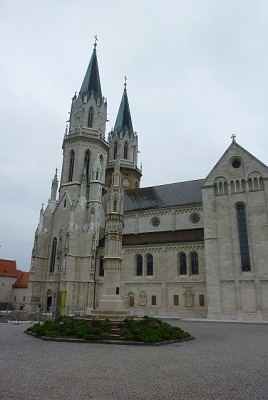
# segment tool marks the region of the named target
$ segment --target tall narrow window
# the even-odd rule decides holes
[[[118,144],[116,141],[114,144],[114,159],[118,158],[117,157],[118,151]]]
[[[247,226],[245,209],[245,205],[243,204],[238,204],[236,208],[237,208],[237,215],[238,231],[239,235],[240,251],[241,261],[242,271],[251,271],[250,264],[249,248],[248,241]]]
[[[200,294],[199,297],[199,306],[204,307],[205,305],[205,299],[203,294]]]
[[[152,305],[156,305],[156,295],[152,295],[151,299],[151,303]]]
[[[134,295],[132,292],[128,294],[129,303],[129,307],[134,307]]]
[[[86,175],[87,182],[89,182],[89,172],[90,156],[90,151],[88,150],[86,150],[85,154],[84,163],[84,167]]]
[[[90,107],[88,117],[88,127],[91,128],[92,128],[93,124],[93,107]]]
[[[195,252],[192,252],[191,255],[191,271],[192,275],[198,275],[199,273],[198,256],[199,255]]]
[[[56,255],[57,245],[57,239],[55,236],[53,239],[52,248],[50,264],[50,272],[54,272],[55,266]]]
[[[117,210],[117,200],[114,200],[113,203],[113,212],[116,212]]]
[[[104,258],[102,257],[100,258],[99,271],[99,276],[104,276],[104,261],[103,263]]]
[[[70,153],[69,171],[68,181],[71,182],[73,179],[74,164],[74,160],[75,156],[74,150],[71,150]]]
[[[179,256],[179,271],[180,275],[186,275],[187,273],[187,269],[186,254],[184,253],[180,253]]]
[[[128,159],[128,144],[126,141],[124,144],[124,159]]]
[[[148,276],[152,276],[153,274],[153,256],[151,254],[147,254],[146,260],[147,264],[147,274]]]
[[[179,306],[179,295],[174,295],[173,298],[174,306]]]
[[[143,259],[141,254],[137,254],[139,255],[136,255],[136,275],[138,276],[142,276],[143,274]]]

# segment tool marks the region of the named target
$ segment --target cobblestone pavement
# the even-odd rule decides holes
[[[268,398],[268,324],[226,323],[169,320],[172,324],[180,326],[194,335],[197,340],[157,347],[151,346],[109,345],[85,343],[65,343],[47,342],[36,339],[24,333],[28,325],[0,324],[0,399],[33,400],[122,400],[173,400],[201,400],[228,399],[255,400]]]

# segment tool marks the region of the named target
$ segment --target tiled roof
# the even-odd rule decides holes
[[[16,261],[10,260],[0,259],[0,276],[12,277],[16,277],[18,276],[18,272],[16,266]]]
[[[176,243],[195,242],[204,240],[204,232],[203,228],[199,228],[195,229],[181,230],[174,231],[154,232],[150,232],[135,234],[127,234],[123,235],[122,240],[122,245],[125,246],[156,244],[171,243]],[[99,247],[104,247],[105,243],[105,238],[102,238],[99,242]]]
[[[197,229],[194,229],[175,231],[155,232],[147,233],[131,234],[123,235],[122,241],[123,246],[138,245],[158,244],[167,243],[177,243],[203,241],[204,239],[204,230],[201,228]]]
[[[29,272],[25,272],[25,271],[18,270],[17,272],[18,276],[17,280],[13,286],[15,288],[27,288],[28,286],[29,276]]]
[[[204,182],[203,178],[198,180],[188,181],[149,187],[130,190],[126,191],[124,195],[124,212],[127,212],[153,209],[187,205],[202,203],[202,193],[201,188]]]

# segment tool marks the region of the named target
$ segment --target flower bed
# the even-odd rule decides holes
[[[100,320],[96,319],[90,320],[83,320],[73,317],[71,318],[65,318],[55,321],[46,321],[42,324],[36,324],[28,328],[27,331],[41,337],[58,338],[64,338],[81,339],[93,341],[104,340],[110,340],[111,334],[115,328],[115,323],[108,320]],[[172,326],[167,323],[155,318],[149,317],[145,317],[142,319],[126,319],[116,325],[116,329],[120,341],[139,342],[151,343],[172,341],[185,339],[191,336],[188,332],[184,332],[181,328]]]

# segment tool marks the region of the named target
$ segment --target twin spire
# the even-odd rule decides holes
[[[98,97],[102,98],[102,94],[100,81],[98,65],[96,50],[97,43],[95,42],[93,51],[86,73],[80,90],[80,94],[82,98],[86,95],[90,96],[92,91]],[[95,38],[97,41],[96,37]]]
[[[97,38],[95,35],[95,40],[93,52],[80,90],[80,93],[82,100],[87,94],[88,98],[93,91],[95,96],[102,98],[102,94],[100,80],[98,65],[96,50],[97,42]],[[133,133],[133,128],[128,99],[126,87],[126,76],[125,81],[123,94],[120,105],[114,128],[114,132],[123,132],[127,131]]]
[[[133,129],[131,116],[128,99],[126,87],[126,83],[125,81],[124,88],[124,89],[116,121],[114,128],[114,131],[118,133],[126,131],[133,132]]]

